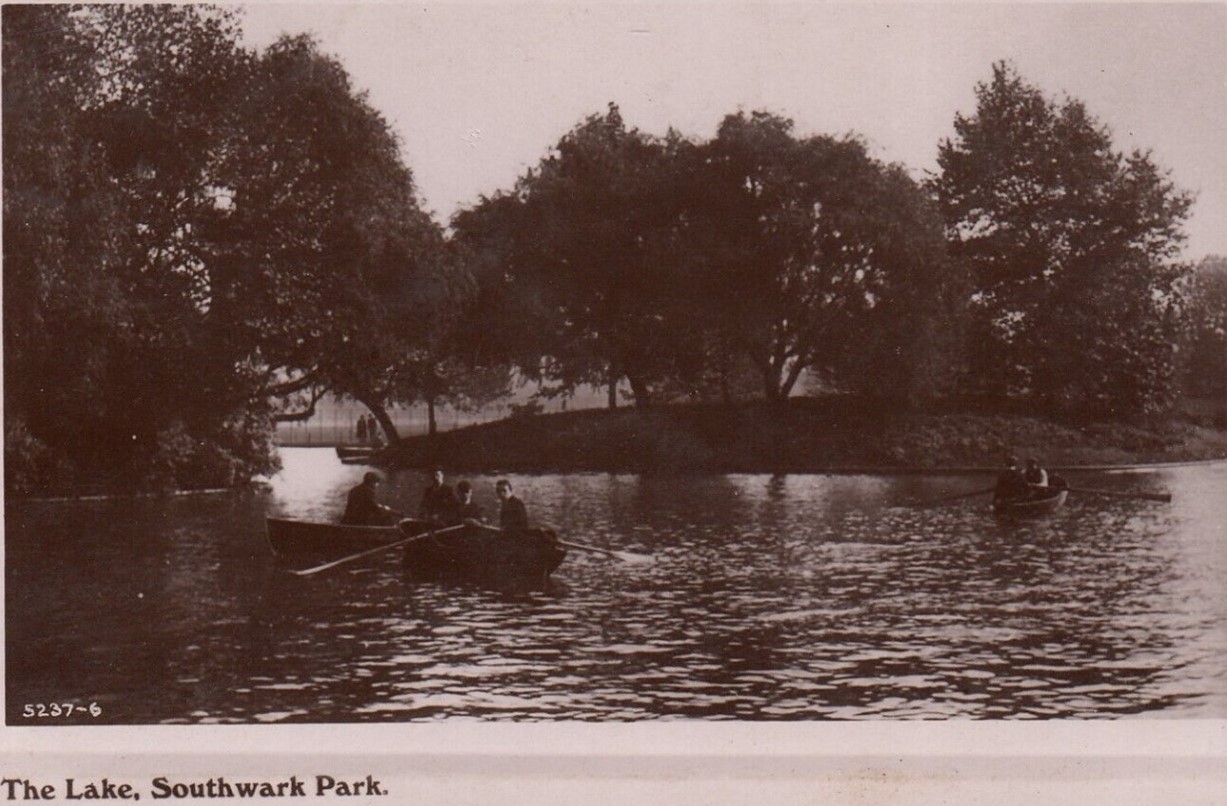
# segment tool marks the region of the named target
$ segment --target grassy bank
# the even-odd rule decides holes
[[[517,471],[612,471],[685,470],[739,472],[808,472],[854,468],[877,469],[979,467],[996,465],[1006,452],[1039,456],[1048,466],[1145,463],[1227,458],[1227,430],[1180,419],[1144,425],[1117,423],[1073,424],[1022,416],[970,414],[898,414],[868,410],[852,401],[821,401],[805,399],[774,410],[762,404],[669,406],[645,412],[589,410],[510,419],[402,441],[386,455],[386,465],[415,468],[438,464],[454,470]]]

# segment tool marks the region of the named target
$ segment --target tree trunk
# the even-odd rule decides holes
[[[428,397],[426,401],[428,416],[428,433],[431,437],[437,434],[437,428],[436,405],[434,397]]]
[[[386,438],[389,445],[394,444],[399,441],[399,436],[395,425],[386,410],[382,405],[358,398],[358,401],[367,407],[372,413],[379,424]]]
[[[609,410],[615,410],[617,407],[617,385],[620,377],[614,362],[610,360],[608,371],[608,394],[607,401]]]
[[[632,375],[628,375],[628,379],[634,395],[636,408],[643,409],[649,408],[651,403],[651,394],[650,389],[647,383],[637,376]]]

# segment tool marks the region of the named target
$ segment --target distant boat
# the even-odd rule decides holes
[[[379,452],[379,448],[363,446],[351,446],[347,447],[339,446],[336,449],[337,457],[343,460],[352,459],[365,459],[370,457]]]

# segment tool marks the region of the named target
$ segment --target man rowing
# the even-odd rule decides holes
[[[461,480],[456,487],[457,499],[456,522],[472,525],[480,524],[483,520],[483,515],[481,509],[473,499],[472,485],[466,480]]]
[[[1006,468],[998,476],[994,496],[994,502],[1007,501],[1014,501],[1029,497],[1029,487],[1023,472],[1019,466],[1019,460],[1014,455],[1006,456]]]
[[[444,483],[444,474],[442,469],[437,468],[432,471],[432,483],[423,491],[418,512],[418,518],[437,523],[451,523],[456,521],[456,514],[458,503],[455,495],[451,487]]]
[[[377,499],[378,487],[382,480],[378,473],[372,471],[365,474],[362,482],[348,492],[346,508],[341,520],[343,525],[372,526],[392,525],[401,517],[401,513],[380,503]]]

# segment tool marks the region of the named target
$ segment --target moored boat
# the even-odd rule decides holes
[[[379,449],[367,446],[336,446],[337,457],[343,460],[352,459],[363,459],[368,458],[377,453]]]
[[[996,500],[993,505],[994,513],[1001,516],[1016,517],[1024,517],[1050,513],[1061,507],[1065,502],[1068,495],[1068,489],[1064,486],[1057,486],[1047,490],[1042,490],[1024,498]]]
[[[268,542],[275,555],[282,558],[339,556],[376,548],[410,538],[403,547],[406,569],[417,575],[428,576],[523,577],[545,580],[562,563],[567,553],[550,530],[532,529],[520,534],[507,534],[493,527],[465,526],[444,531],[427,522],[410,520],[387,526],[354,526],[328,523],[266,518]]]

